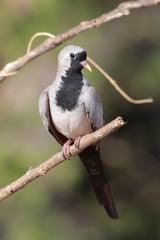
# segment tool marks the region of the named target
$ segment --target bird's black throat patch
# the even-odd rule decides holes
[[[63,111],[67,111],[65,110],[71,111],[77,107],[79,98],[83,85],[83,76],[80,70],[78,73],[77,71],[73,71],[72,66],[71,66],[69,70],[66,71],[66,76],[62,76],[61,79],[61,84],[59,89],[56,94],[56,100],[57,106],[59,106],[62,110]]]

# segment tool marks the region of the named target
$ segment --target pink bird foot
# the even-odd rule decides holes
[[[70,152],[70,146],[73,141],[74,140],[70,139],[66,141],[62,148],[62,153],[64,158],[69,159],[71,153]]]
[[[75,147],[79,149],[80,144],[80,140],[82,136],[79,136],[75,141],[74,143]]]

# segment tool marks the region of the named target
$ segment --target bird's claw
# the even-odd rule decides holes
[[[62,153],[64,158],[69,159],[71,154],[70,151],[70,146],[73,141],[74,140],[70,139],[66,141],[62,148]],[[75,147],[79,149],[81,136],[79,136],[75,141],[74,143]]]
[[[75,141],[74,143],[75,147],[79,149],[80,145],[80,141],[81,137],[80,135]]]
[[[73,141],[70,139],[66,141],[62,148],[62,153],[64,158],[69,159],[70,155],[71,155],[70,150],[70,146]]]

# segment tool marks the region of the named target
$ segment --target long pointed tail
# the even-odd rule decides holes
[[[100,150],[98,150],[97,151],[96,146],[91,146],[87,148],[83,151],[83,152],[79,154],[79,156],[81,160],[88,172],[92,183],[95,194],[99,203],[99,204],[103,205],[106,211],[110,217],[114,219],[118,219],[118,216],[114,201],[112,195],[112,194],[105,176],[104,174],[102,162],[100,155]]]

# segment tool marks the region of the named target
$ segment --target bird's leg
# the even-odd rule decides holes
[[[68,139],[65,143],[62,148],[62,153],[64,158],[65,157],[67,159],[69,159],[70,155],[70,146],[73,141],[72,139]],[[79,148],[80,144],[80,140],[82,136],[80,136],[75,140],[74,144],[76,148]]]
[[[79,149],[80,144],[80,140],[82,136],[79,136],[75,141],[74,143],[75,147]]]
[[[69,159],[70,155],[70,146],[73,141],[74,140],[70,139],[66,141],[62,148],[62,153],[64,158],[65,157],[67,159]]]

